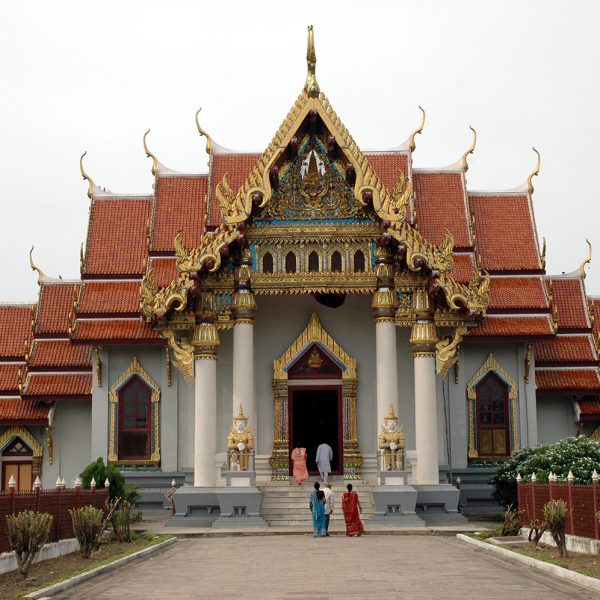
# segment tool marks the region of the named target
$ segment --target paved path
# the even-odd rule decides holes
[[[595,594],[528,568],[499,558],[465,545],[450,537],[426,536],[366,536],[359,538],[333,537],[320,539],[304,536],[236,537],[181,540],[153,558],[133,563],[72,589],[59,598],[96,599],[116,598],[143,599],[159,598],[234,600],[404,600],[461,599],[544,600],[596,598]]]

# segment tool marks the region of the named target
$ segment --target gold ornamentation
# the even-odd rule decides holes
[[[314,43],[314,36],[313,27],[311,24],[308,28],[307,55],[306,54],[307,62],[307,76],[304,89],[309,97],[314,98],[318,97],[320,90],[316,78],[316,61],[317,61]]]
[[[19,438],[31,449],[33,457],[32,464],[32,475],[37,476],[41,475],[41,470],[43,459],[43,446],[24,426],[9,426],[0,437],[0,454],[15,438]]]
[[[458,355],[456,361],[454,365],[454,381],[455,385],[459,385],[460,377],[460,355]]]
[[[507,384],[509,388],[508,395],[512,409],[511,413],[513,442],[512,445],[512,454],[520,448],[519,438],[518,403],[518,385],[500,365],[493,354],[494,353],[490,353],[486,360],[480,368],[467,383],[468,412],[469,416],[469,449],[468,454],[469,458],[478,458],[478,454],[475,440],[476,436],[475,404],[476,402],[476,386],[488,373],[493,372],[503,381]]]
[[[526,353],[524,360],[524,383],[527,384],[529,383],[531,362],[533,347],[533,343],[528,343]]]
[[[210,135],[201,127],[199,120],[199,115],[202,109],[200,107],[195,115],[195,119],[198,131],[200,135],[206,138],[206,153],[210,155],[212,152],[212,139]]]
[[[230,470],[235,471],[248,471],[250,452],[254,450],[254,438],[252,432],[248,427],[248,417],[244,415],[242,403],[240,403],[238,415],[233,415],[233,423],[227,438],[227,446],[230,457]]]
[[[149,128],[143,136],[143,144],[145,152],[148,157],[152,159],[153,163],[151,172],[154,177],[158,174],[158,167],[159,163],[156,157],[149,149],[147,143],[147,137],[150,132]]]
[[[173,357],[172,362],[182,375],[186,383],[194,376],[194,347],[186,338],[177,339],[172,329],[168,328],[161,332],[161,335],[167,339],[169,347],[173,353]]]
[[[413,190],[411,182],[405,176],[402,170],[399,170],[398,182],[390,195],[378,196],[373,204],[375,211],[382,220],[401,221],[405,219],[407,210]]]
[[[170,353],[169,346],[167,346],[169,345],[165,346],[165,360],[166,364],[167,386],[171,388],[172,382],[172,373]]]
[[[53,437],[51,432],[51,428],[49,426],[45,428],[47,445],[48,451],[48,462],[51,466],[53,463]]]
[[[543,237],[543,244],[542,249],[540,255],[540,257],[542,269],[545,269],[546,265],[546,239],[547,238]]]
[[[443,378],[444,378],[452,366],[458,362],[459,354],[458,356],[459,347],[463,337],[467,330],[466,326],[456,328],[453,339],[446,338],[440,341],[436,345],[436,372]]]
[[[588,239],[586,239],[586,243],[588,244],[589,250],[588,255],[584,261],[583,261],[578,270],[579,276],[583,279],[587,278],[586,277],[585,266],[590,263],[591,263],[592,257],[592,246]]]
[[[34,248],[34,246],[32,246],[29,253],[29,258],[31,269],[37,272],[38,274],[38,278],[37,282],[40,287],[42,283],[46,277],[46,276],[41,269],[34,264],[32,255]]]
[[[416,148],[415,138],[417,134],[421,134],[425,125],[426,115],[425,111],[419,104],[418,108],[422,112],[422,116],[421,121],[419,125],[411,134],[409,140],[409,146],[410,152],[414,152]]]
[[[109,409],[110,413],[108,462],[126,464],[150,464],[157,465],[160,461],[160,417],[159,413],[160,389],[156,382],[141,365],[134,355],[131,364],[109,389]],[[152,448],[150,460],[127,460],[119,461],[118,456],[118,432],[117,423],[119,396],[120,389],[134,376],[138,376],[148,385],[151,390],[152,420]]]
[[[80,246],[80,273],[83,273],[84,269],[85,262],[84,257],[84,243],[82,242]]]
[[[534,147],[533,150],[537,156],[537,164],[533,172],[528,176],[527,183],[528,192],[531,196],[532,192],[533,194],[534,188],[532,183],[533,177],[538,176],[540,170],[541,164],[541,159],[540,154]]]
[[[471,125],[469,128],[473,133],[473,140],[471,145],[463,155],[461,159],[461,167],[463,172],[466,173],[469,167],[467,158],[469,154],[473,154],[476,146],[477,138],[477,134],[475,130]]]
[[[94,182],[85,171],[83,164],[83,159],[87,153],[87,151],[85,151],[80,158],[80,171],[83,179],[88,181],[88,189],[87,194],[89,199],[92,199],[94,192],[96,186],[95,186]]]
[[[378,436],[378,448],[383,451],[383,455],[385,460],[385,470],[390,471],[404,470],[403,452],[405,445],[405,438],[402,426],[400,424],[399,419],[395,414],[393,404],[390,404],[390,410],[388,416],[384,417],[384,423]]]
[[[102,364],[100,355],[100,351],[98,346],[94,346],[95,364],[97,384],[100,389],[102,386]]]
[[[220,343],[217,327],[213,323],[203,322],[195,326],[192,343],[195,359],[217,360],[218,347]]]

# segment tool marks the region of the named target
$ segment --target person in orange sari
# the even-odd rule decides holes
[[[294,448],[291,454],[291,458],[293,463],[293,476],[295,479],[297,484],[300,485],[308,478],[308,474],[306,462],[306,448]]]
[[[353,487],[350,483],[346,486],[348,491],[343,494],[342,501],[342,507],[346,528],[346,536],[360,536],[365,531],[359,515],[362,510],[357,493],[353,491]]]

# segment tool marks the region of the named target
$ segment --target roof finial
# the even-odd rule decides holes
[[[153,176],[156,176],[158,172],[158,160],[154,154],[148,148],[146,139],[151,130],[149,128],[143,136],[143,145],[147,156],[153,160],[153,164],[151,172]]]
[[[410,136],[409,141],[409,148],[411,152],[415,152],[414,151],[416,147],[415,140],[415,136],[422,133],[425,124],[426,114],[424,109],[419,105],[418,107],[422,113],[421,121],[418,127],[414,130]]]
[[[586,275],[585,268],[586,264],[590,263],[592,259],[592,246],[590,242],[586,238],[586,243],[588,244],[589,248],[588,256],[586,258],[582,263],[579,268],[579,274],[582,279],[585,279]]]
[[[534,190],[532,183],[533,177],[538,175],[540,170],[541,163],[541,159],[540,154],[533,146],[533,150],[537,155],[537,164],[533,172],[529,176],[527,180],[528,193],[531,195]]]
[[[316,78],[316,53],[314,43],[314,38],[313,27],[311,24],[308,28],[307,55],[307,76],[305,86],[305,90],[309,97],[318,97],[320,90]]]
[[[82,155],[80,159],[80,171],[82,176],[84,180],[87,180],[89,184],[88,189],[88,193],[87,191],[88,198],[92,199],[95,186],[93,181],[87,174],[83,166],[83,159],[87,152],[86,150]]]
[[[206,144],[206,153],[210,155],[212,150],[212,139],[209,135],[201,126],[198,118],[200,113],[202,109],[199,108],[195,116],[196,124],[200,135],[205,137],[207,141]]]
[[[30,264],[32,270],[37,271],[38,275],[38,285],[42,286],[41,285],[45,276],[45,275],[41,269],[34,264],[32,254],[34,249],[33,245],[30,250],[29,256]]]
[[[461,164],[463,172],[467,172],[469,167],[468,166],[467,157],[469,154],[473,154],[474,150],[476,146],[477,139],[477,135],[475,129],[470,125],[469,128],[473,133],[473,140],[471,145],[463,155],[461,160]]]

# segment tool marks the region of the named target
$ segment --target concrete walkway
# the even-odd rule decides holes
[[[591,599],[597,597],[593,593],[462,544],[453,538],[432,536],[365,536],[358,538],[338,536],[317,539],[307,536],[235,537],[182,540],[162,553],[144,561],[136,562],[77,587],[58,597],[83,599],[130,598],[184,598],[226,600],[374,600],[493,599],[542,600]]]

